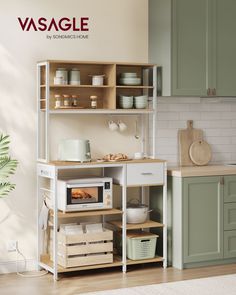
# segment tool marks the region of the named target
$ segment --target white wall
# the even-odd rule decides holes
[[[175,165],[178,161],[178,142],[177,137],[178,129],[186,128],[186,120],[194,120],[194,127],[203,129],[204,135],[204,139],[211,145],[213,154],[211,163],[223,163],[236,162],[236,99],[220,98],[178,97],[164,97],[159,99],[157,118],[157,149],[158,157],[168,160],[168,165]]]
[[[36,257],[36,110],[36,62],[40,60],[51,59],[92,60],[142,62],[148,61],[148,11],[147,0],[85,0],[51,1],[10,0],[1,2],[0,20],[0,130],[11,135],[11,144],[12,156],[20,161],[16,174],[12,179],[16,184],[16,189],[8,198],[0,200],[0,272],[4,267],[4,261],[15,261],[15,254],[6,253],[5,241],[12,239],[19,241],[19,247],[28,260]],[[45,32],[22,32],[17,20],[18,16],[24,17],[28,16],[35,17],[90,16],[90,31],[88,40],[47,40]],[[95,155],[110,151],[112,142],[115,147],[114,151],[118,151],[118,147],[123,148],[123,152],[134,153],[139,147],[139,143],[133,139],[134,122],[127,121],[130,129],[124,135],[107,133],[106,122],[109,118],[99,117],[94,120],[84,117],[76,122],[77,126],[83,126],[83,132],[90,137],[96,135],[97,143],[92,145]],[[64,133],[68,130],[61,124],[54,122],[58,132]],[[63,122],[71,119],[65,118]],[[122,142],[122,146],[118,143]]]

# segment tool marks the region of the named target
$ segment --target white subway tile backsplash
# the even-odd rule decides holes
[[[186,111],[190,111],[190,105],[188,104],[178,104],[174,103],[176,104],[172,104],[169,106],[169,110],[171,111],[180,112]]]
[[[226,137],[222,138],[221,136],[217,137],[218,136],[205,136],[205,139],[209,144],[214,145],[225,144],[229,144],[233,143],[233,142],[230,137]],[[236,145],[236,141],[235,139],[235,143]]]
[[[167,160],[169,164],[176,164],[178,161],[178,138],[177,140],[178,129],[186,128],[186,120],[194,120],[194,127],[203,129],[204,135],[204,139],[208,141],[212,148],[213,154],[211,163],[218,163],[234,161],[236,162],[236,103],[232,102],[225,102],[223,98],[210,98],[188,97],[164,97],[158,98],[157,117],[157,132],[156,136],[157,148],[157,155],[162,158]]]
[[[228,145],[222,144],[218,144],[216,145],[212,145],[211,147],[213,152],[231,153],[232,151],[232,153],[236,151],[236,145]]]
[[[236,120],[232,120],[232,127],[236,127]]]
[[[177,112],[168,112],[162,111],[164,112],[159,112],[157,118],[157,120],[179,120],[179,113]]]
[[[164,128],[162,129],[157,126],[157,138],[160,137],[172,138],[175,137],[177,138],[177,131],[172,129],[171,131],[171,129],[167,129],[167,125],[165,130]]]
[[[231,140],[232,144],[236,144],[236,137],[232,137]],[[236,151],[235,152],[236,154]]]
[[[200,120],[201,116],[201,113],[199,112],[194,112],[188,111],[190,112],[181,112],[180,115],[180,120]]]
[[[214,163],[223,163],[230,162],[231,160],[231,153],[214,153],[212,154],[212,158],[211,162]]]
[[[219,120],[221,117],[221,113],[219,112],[202,112],[201,115],[201,120]],[[228,119],[227,117],[226,119]]]
[[[230,128],[231,126],[231,121],[229,120],[204,120],[202,121],[196,121],[196,123],[195,127],[200,128],[206,129],[207,128]]]

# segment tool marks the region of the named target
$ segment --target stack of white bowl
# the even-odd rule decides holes
[[[135,73],[130,73],[126,72],[128,73],[121,73],[121,78],[120,76],[119,83],[122,85],[140,85],[141,83],[141,78],[139,78],[137,77],[137,73],[133,72]]]
[[[120,108],[125,109],[129,109],[133,107],[133,96],[128,96],[120,95],[119,98],[119,104]]]
[[[134,105],[136,109],[143,109],[147,107],[148,100],[147,95],[143,95],[141,96],[135,96],[134,99]]]

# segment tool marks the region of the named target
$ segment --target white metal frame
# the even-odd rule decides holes
[[[37,160],[42,163],[38,163],[37,175],[37,192],[38,202],[37,206],[38,214],[42,204],[42,200],[41,193],[40,178],[45,177],[50,179],[52,183],[51,193],[54,201],[53,206],[54,213],[53,254],[54,262],[53,267],[48,266],[40,261],[40,251],[42,242],[40,239],[40,233],[39,222],[38,225],[38,265],[54,274],[54,280],[58,280],[57,247],[57,230],[58,220],[57,187],[58,171],[61,169],[78,169],[89,168],[88,165],[55,166],[48,164],[50,157],[50,136],[49,131],[50,115],[62,113],[60,112],[50,110],[49,103],[50,86],[49,77],[50,66],[49,62],[42,62],[37,64],[37,85],[38,83],[37,94],[38,131],[37,140]],[[153,66],[152,70],[153,82],[153,90],[152,105],[153,111],[145,110],[137,110],[129,114],[129,110],[116,110],[112,111],[108,110],[95,110],[75,111],[63,111],[63,114],[77,113],[78,114],[106,114],[124,116],[137,115],[141,124],[141,150],[145,153],[147,153],[147,147],[149,132],[149,116],[151,116],[152,122],[152,140],[151,157],[156,158],[156,119],[157,99],[156,95],[157,91],[157,67]],[[125,274],[127,269],[126,248],[126,210],[127,188],[126,180],[127,178],[126,164],[99,164],[95,165],[92,165],[91,168],[99,168],[114,167],[122,167],[123,182],[122,191],[122,250],[122,269]],[[45,144],[44,148],[45,156],[41,157],[40,143],[41,139],[40,104],[40,67],[44,65],[46,69],[45,76],[46,81],[45,90],[46,107],[45,114],[45,126],[43,135]],[[163,231],[163,268],[167,267],[167,175],[167,169],[165,164],[163,173],[165,174],[163,189],[163,222],[164,226]],[[143,80],[147,82],[147,71],[151,71],[151,69],[143,69]],[[144,199],[145,189],[142,187],[142,200]],[[103,216],[103,221],[105,220]]]

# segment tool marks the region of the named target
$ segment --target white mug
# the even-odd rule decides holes
[[[118,122],[119,129],[121,132],[125,131],[127,129],[127,125],[121,121]]]
[[[143,159],[144,157],[144,153],[142,152],[135,152],[134,155],[134,159]]]
[[[115,131],[118,130],[118,124],[113,121],[109,121],[108,124],[109,128],[111,131]]]

